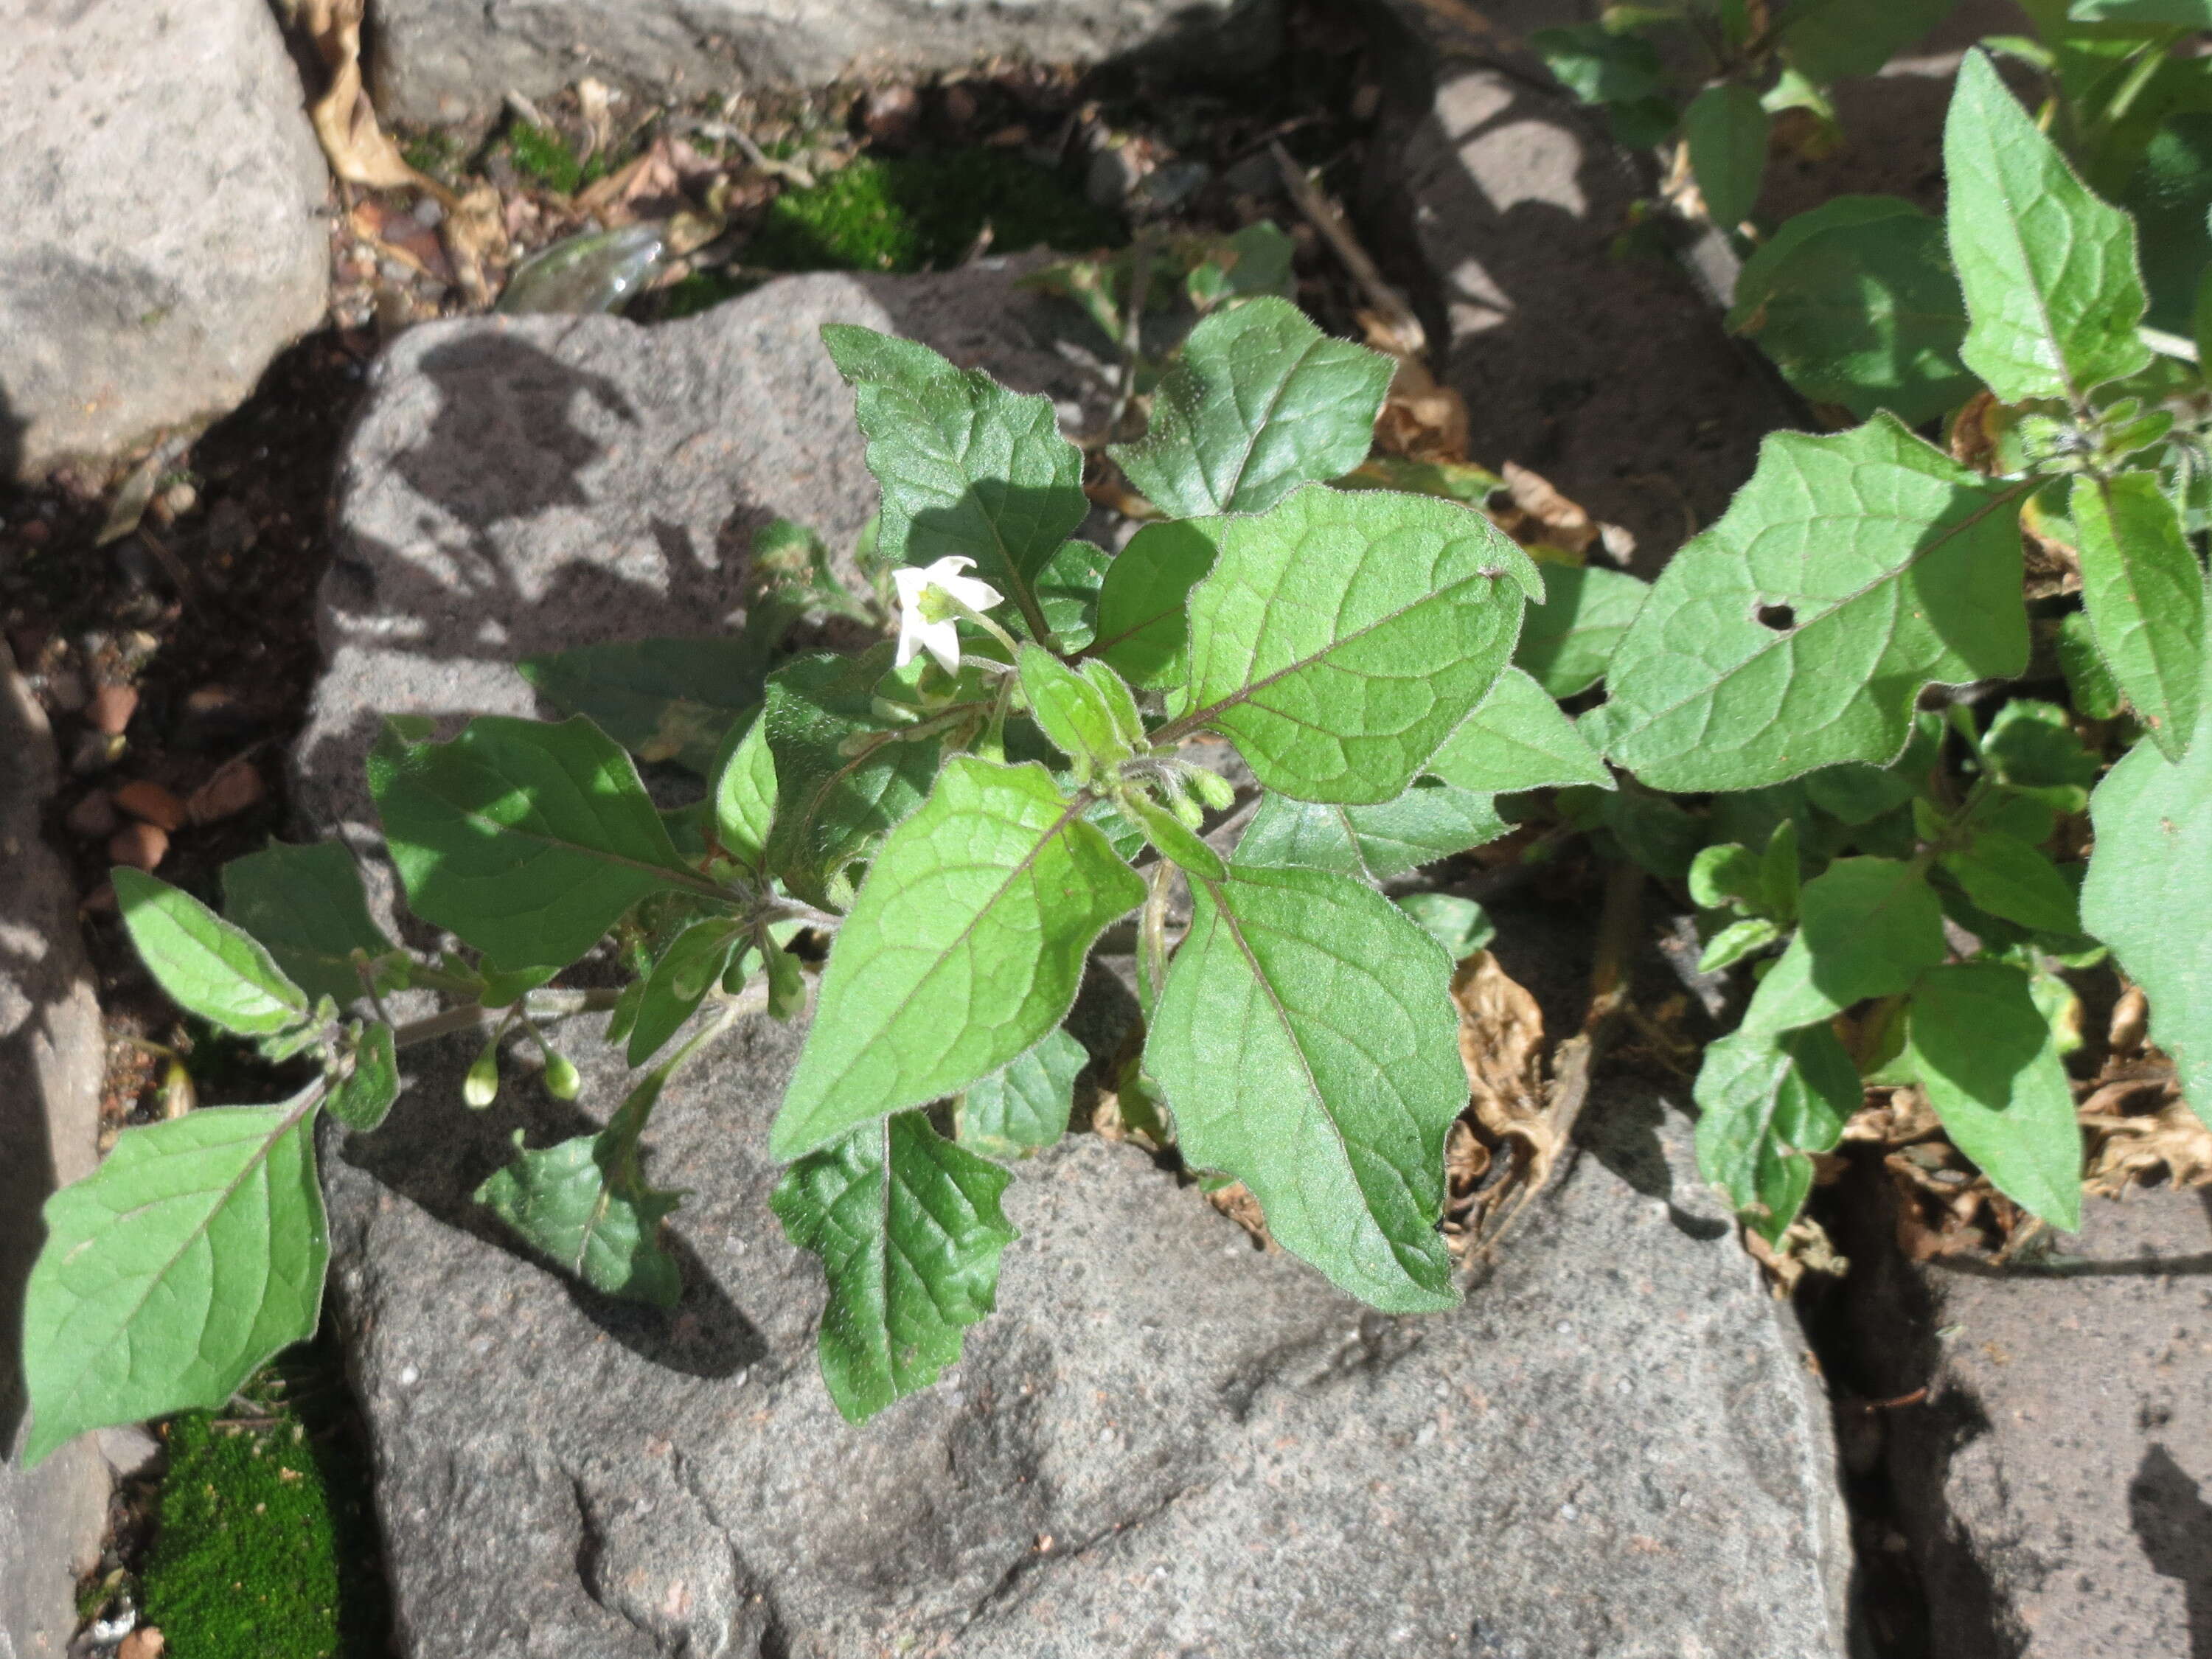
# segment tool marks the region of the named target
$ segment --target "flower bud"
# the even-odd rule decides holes
[[[1188,775],[1188,784],[1206,806],[1216,811],[1226,811],[1235,804],[1235,790],[1228,781],[1216,773],[1201,769],[1194,769]]]

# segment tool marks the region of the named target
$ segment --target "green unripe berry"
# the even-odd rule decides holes
[[[548,1054],[544,1073],[544,1083],[547,1091],[556,1099],[568,1102],[576,1099],[580,1089],[580,1076],[574,1064],[563,1054],[554,1052]]]
[[[486,1045],[466,1074],[462,1091],[465,1103],[469,1108],[480,1109],[492,1103],[498,1093],[499,1079],[497,1042],[495,1039]]]

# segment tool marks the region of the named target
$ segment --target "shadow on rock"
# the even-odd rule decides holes
[[[386,1121],[372,1135],[348,1135],[336,1152],[337,1158],[457,1230],[557,1277],[580,1312],[606,1334],[653,1364],[702,1379],[726,1377],[767,1358],[769,1347],[758,1330],[724,1291],[683,1237],[681,1212],[661,1241],[681,1270],[684,1291],[676,1308],[667,1313],[597,1291],[520,1241],[472,1196],[482,1182],[513,1159],[517,1129],[532,1148],[597,1132],[604,1126],[574,1106],[550,1099],[535,1081],[508,1084],[493,1106],[477,1113],[457,1105],[459,1069],[445,1066],[403,1091]]]
[[[2164,1444],[2154,1443],[2147,1449],[2129,1491],[2130,1522],[2155,1573],[2179,1581],[2186,1598],[2190,1659],[2212,1659],[2212,1505],[2206,1503],[2196,1481],[2178,1464]]]

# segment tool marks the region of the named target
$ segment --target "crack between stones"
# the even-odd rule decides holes
[[[1010,1599],[1031,1579],[1073,1562],[1101,1545],[1144,1529],[1184,1500],[1208,1491],[1220,1478],[1216,1474],[1181,1486],[1127,1518],[1093,1533],[1071,1547],[1026,1553],[1010,1565],[996,1583],[978,1600],[961,1625],[954,1641]]]

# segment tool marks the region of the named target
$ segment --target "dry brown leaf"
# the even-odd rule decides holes
[[[166,1639],[160,1627],[153,1626],[141,1626],[126,1634],[117,1650],[115,1659],[160,1659],[165,1650]]]
[[[1849,1270],[1850,1261],[1834,1249],[1833,1243],[1818,1223],[1808,1218],[1800,1219],[1785,1231],[1778,1249],[1753,1230],[1744,1229],[1741,1235],[1745,1249],[1767,1273],[1772,1292],[1778,1299],[1790,1297],[1808,1272],[1840,1278]]]
[[[589,160],[592,155],[613,146],[613,104],[622,96],[615,89],[594,78],[586,77],[576,82],[574,90],[589,143],[579,162]]]
[[[1940,1124],[1923,1091],[1916,1086],[1869,1090],[1865,1105],[1846,1123],[1842,1133],[1843,1140],[1898,1146],[1924,1139],[1940,1132]]]
[[[469,191],[447,212],[441,227],[444,249],[456,280],[473,306],[489,307],[496,291],[488,267],[505,264],[509,248],[503,203],[496,187],[486,183]]]
[[[668,138],[662,137],[628,164],[580,191],[574,199],[576,210],[597,217],[608,229],[635,222],[641,217],[660,216],[660,211],[684,204],[683,182],[672,155]]]
[[[1455,390],[1437,381],[1419,353],[1407,351],[1393,321],[1373,310],[1362,310],[1358,315],[1368,346],[1394,358],[1397,366],[1376,427],[1375,444],[1382,453],[1428,462],[1465,462],[1469,441],[1469,416],[1463,399]]]
[[[2140,987],[2130,985],[2116,1001],[2108,1024],[2107,1047],[2115,1055],[2134,1054],[2142,1049],[2148,1033],[2148,1000]]]
[[[1599,536],[1599,528],[1583,508],[1566,497],[1541,476],[1510,460],[1499,470],[1514,505],[1545,527],[1541,540],[1577,555],[1585,554]]]
[[[451,192],[408,164],[395,141],[382,131],[362,82],[360,61],[362,22],[367,0],[300,0],[297,19],[331,73],[329,85],[310,109],[311,119],[333,172],[345,181],[371,188],[414,187],[427,191],[450,210],[455,199]]]
[[[436,232],[422,224],[408,209],[392,209],[380,202],[369,199],[356,205],[347,216],[349,228],[380,255],[389,258],[440,284],[451,284],[455,275]]]
[[[2089,1162],[2084,1187],[2090,1192],[2116,1198],[2128,1186],[2144,1185],[2162,1174],[2167,1183],[2182,1188],[2212,1185],[2212,1132],[2179,1097],[2150,1115],[2120,1118],[2083,1118],[2084,1127],[2101,1136]]]
[[[1548,1115],[1542,1076],[1544,1030],[1541,1012],[1533,996],[1506,973],[1492,953],[1484,950],[1462,961],[1449,987],[1460,1014],[1460,1046],[1477,1126],[1497,1143],[1516,1143],[1521,1154],[1516,1173],[1518,1186],[1539,1190],[1547,1183],[1561,1147]]]
[[[1221,1213],[1239,1224],[1256,1243],[1272,1251],[1279,1249],[1270,1236],[1260,1203],[1244,1183],[1237,1182],[1206,1192],[1206,1200]]]

